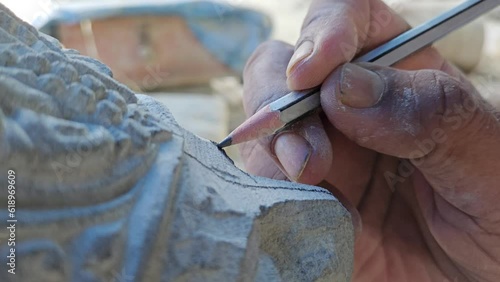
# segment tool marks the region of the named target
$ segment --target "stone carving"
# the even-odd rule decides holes
[[[167,109],[150,97],[135,94],[112,78],[111,71],[105,66],[72,50],[63,50],[58,42],[17,19],[8,9],[0,6],[0,176],[1,190],[0,215],[2,219],[0,233],[0,281],[262,281],[348,281],[351,275],[353,259],[353,229],[349,212],[328,192],[320,188],[254,177],[239,170],[210,142],[197,137],[179,127]],[[14,170],[16,175],[15,246],[7,246],[12,235],[8,228],[7,187],[8,170]],[[9,254],[15,247],[15,275],[8,272]]]

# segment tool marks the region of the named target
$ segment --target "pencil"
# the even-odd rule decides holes
[[[404,58],[429,45],[453,31],[461,27],[485,13],[500,5],[500,0],[469,0],[423,24],[407,31],[362,56],[357,58],[353,62],[369,62],[384,66],[391,66]],[[320,99],[320,86],[302,91],[294,91],[286,95],[264,107],[235,129],[222,141],[217,146],[222,148],[256,139],[274,134],[280,130],[294,123],[313,111],[321,108]]]

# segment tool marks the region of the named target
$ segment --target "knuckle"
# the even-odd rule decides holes
[[[445,97],[445,98],[452,103],[449,105],[461,105],[467,100],[472,98],[469,89],[460,81],[442,72],[435,72],[435,77],[437,85],[439,85],[442,90],[441,95]]]
[[[441,71],[427,70],[419,70],[414,73],[411,84],[417,105],[421,122],[426,123],[434,121],[438,118],[441,125],[449,114],[464,110],[469,111],[474,111],[478,108],[474,106],[477,103],[476,98],[462,82]]]
[[[313,5],[306,16],[302,26],[302,32],[310,28],[314,30],[320,29],[326,26],[331,26],[332,22],[337,23],[342,23],[346,19],[350,18],[358,12],[352,9],[352,6],[349,2],[345,3],[341,2],[333,3],[329,1],[324,1],[324,3]]]
[[[479,94],[464,83],[441,71],[425,70],[414,72],[412,83],[412,87],[416,103],[417,116],[420,127],[419,137],[424,138],[433,145],[431,150],[428,150],[428,154],[427,159],[449,160],[452,156],[456,154],[456,148],[472,141],[477,137],[479,132],[484,126],[487,119],[482,110],[483,106]],[[450,138],[455,142],[445,142]]]
[[[293,47],[286,43],[279,41],[268,41],[259,46],[248,61],[244,70],[243,77],[244,82],[243,87],[244,91],[243,100],[244,111],[249,116],[253,114],[267,104],[272,101],[287,93],[285,71],[293,52]]]
[[[308,30],[307,29],[317,25],[324,25],[328,20],[328,19],[332,17],[332,13],[330,10],[326,9],[320,9],[322,10],[318,10],[310,11],[307,16],[302,25],[302,31]]]
[[[468,92],[462,84],[462,83],[448,75],[442,72],[437,71],[433,72],[432,80],[433,78],[432,84],[434,84],[439,91],[438,94],[440,99],[443,103],[443,108],[444,112],[457,106],[463,106],[464,102],[469,98]]]
[[[265,54],[271,50],[277,49],[281,49],[285,47],[286,45],[285,43],[277,40],[268,40],[259,45],[256,49],[254,54],[255,56],[259,56],[263,54]]]
[[[275,40],[269,40],[259,45],[250,57],[247,62],[244,69],[243,74],[244,77],[248,77],[251,73],[257,63],[266,58],[275,50],[282,50],[280,51],[291,49],[290,45],[287,44],[281,41]]]

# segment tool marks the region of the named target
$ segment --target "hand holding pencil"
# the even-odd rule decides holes
[[[432,48],[427,48],[400,62],[392,68],[363,64],[345,64],[349,59],[338,47],[340,41],[356,45],[358,52],[370,50],[407,29],[408,25],[379,0],[315,0],[312,5],[296,49],[282,42],[269,42],[259,48],[249,62],[245,72],[245,109],[248,116],[292,90],[306,89],[322,84],[320,95],[323,114],[309,116],[279,134],[242,144],[242,152],[248,171],[261,176],[321,185],[330,189],[350,206],[358,228],[356,244],[354,281],[427,281],[500,281],[500,224],[500,193],[498,189],[500,162],[500,133],[499,114],[481,98],[475,89],[459,71],[449,64]],[[377,13],[391,13],[390,23],[379,33],[362,32],[377,29],[369,29],[371,16]]]
[[[391,39],[372,50],[359,54],[357,46],[343,42],[338,43],[337,51],[341,51],[347,61],[360,62],[370,62],[382,66],[392,66],[407,57],[429,46],[434,42],[472,21],[483,14],[500,5],[500,0],[468,0],[438,16]],[[228,135],[224,140],[219,143],[217,147],[222,148],[270,135],[282,130],[308,115],[321,109],[320,93],[321,85],[311,88],[293,91],[272,102],[258,111]],[[297,62],[311,55],[314,49],[312,41],[306,40],[299,43],[287,69],[287,74],[291,73]],[[376,33],[380,33],[382,28],[390,23],[392,17],[390,13],[386,11],[385,15],[376,14],[371,16],[371,20],[378,21],[372,25],[378,25]]]

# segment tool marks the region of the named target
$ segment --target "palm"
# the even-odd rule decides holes
[[[482,227],[471,217],[454,207],[435,192],[421,173],[413,168],[407,161],[374,152],[361,147],[337,135],[332,137],[340,144],[334,151],[343,150],[348,152],[357,147],[357,158],[343,159],[348,161],[343,163],[343,170],[334,159],[329,180],[332,186],[326,185],[330,190],[334,184],[336,188],[345,197],[349,204],[355,205],[362,224],[362,228],[355,245],[355,260],[353,281],[473,281],[478,277],[487,277],[491,274],[488,270],[498,269],[500,265],[495,250],[489,250],[483,246],[494,246],[500,240],[500,236],[493,234]],[[477,268],[479,261],[484,261],[485,257],[492,264],[479,264],[484,267]],[[412,174],[405,179],[398,175],[402,173]],[[458,217],[462,226],[457,226],[453,222]],[[365,183],[352,181],[354,179],[363,179]],[[364,173],[370,177],[362,177]],[[345,171],[350,168],[357,170]]]
[[[394,188],[387,184],[384,174],[388,172],[397,174],[398,159],[384,155],[376,154],[376,161],[371,178],[357,206],[362,222],[362,230],[357,239],[355,250],[355,265],[353,281],[447,281],[444,274],[440,271],[433,253],[442,253],[429,234],[429,229],[422,219],[422,213],[415,197],[415,192],[411,178]]]
[[[385,155],[362,147],[349,140],[343,135],[329,126],[325,126],[332,141],[334,159],[328,176],[323,186],[345,198],[348,205],[355,206],[362,226],[355,245],[355,261],[353,281],[463,281],[489,274],[474,266],[485,256],[473,258],[470,253],[479,253],[492,257],[495,267],[500,267],[494,254],[489,253],[482,246],[498,242],[499,236],[481,230],[478,235],[477,224],[472,217],[460,211],[441,197],[430,185],[423,175],[411,165],[408,161]],[[461,226],[455,225],[458,217]],[[486,233],[487,237],[478,237]],[[476,243],[471,246],[470,241]]]
[[[328,176],[321,185],[339,197],[345,199],[345,204],[354,208],[353,215],[362,225],[361,231],[357,236],[355,247],[355,260],[353,281],[464,281],[475,275],[469,268],[477,261],[462,254],[470,252],[472,247],[464,248],[466,231],[450,228],[451,223],[442,220],[454,216],[454,212],[430,186],[420,172],[415,170],[403,160],[375,152],[355,144],[330,126],[326,126],[327,131],[334,144],[333,149],[334,158]],[[280,179],[286,179],[277,166],[261,168],[262,158],[266,155],[256,143],[248,143],[242,153],[251,171],[261,171],[260,175]],[[408,178],[401,178],[400,173],[407,174]],[[499,241],[498,237],[489,239]],[[261,161],[252,161],[257,158]]]
[[[438,269],[430,249],[434,247],[425,240],[429,231],[422,218],[422,213],[416,199],[413,184],[413,175],[403,181],[393,181],[405,168],[399,159],[378,153],[361,147],[330,127],[327,131],[334,144],[333,151],[334,159],[328,176],[323,186],[346,200],[347,204],[355,207],[362,224],[362,231],[358,234],[355,246],[355,263],[353,281],[444,281],[444,276]],[[419,177],[418,173],[414,174]]]

